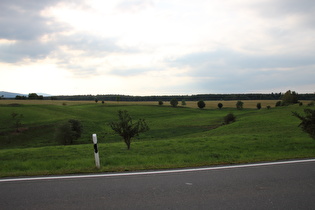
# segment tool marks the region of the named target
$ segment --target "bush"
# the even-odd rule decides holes
[[[203,109],[206,105],[204,101],[202,100],[200,100],[200,102],[199,100],[197,104],[200,109]]]
[[[282,106],[282,102],[281,101],[277,101],[275,105],[275,107]]]
[[[243,102],[241,101],[237,101],[236,106],[237,109],[239,110],[243,109]]]
[[[230,113],[224,117],[224,124],[227,125],[228,124],[236,121],[236,116],[234,114]]]
[[[272,107],[268,105],[267,108],[268,110]]]
[[[218,108],[221,109],[222,109],[223,105],[222,103],[218,103]]]
[[[158,104],[159,105],[163,105],[163,101],[159,101]]]
[[[171,100],[170,103],[173,107],[177,107],[178,103],[178,100],[174,98],[174,99]]]
[[[291,92],[289,89],[282,97],[282,105],[284,106],[298,103],[299,102],[298,99],[298,94],[294,91]]]
[[[72,131],[73,131],[75,132],[74,137],[75,135],[75,139],[76,139],[80,138],[83,130],[83,128],[80,121],[74,119],[70,119],[68,122],[70,123]]]
[[[302,121],[299,125],[299,127],[301,127],[303,131],[307,132],[314,140],[315,138],[315,110],[309,109],[304,109],[304,112],[306,116],[302,116],[296,112],[292,112],[293,115],[297,117]]]
[[[306,105],[310,107],[313,106],[314,106],[314,101],[311,102]]]
[[[257,105],[256,106],[259,111],[261,108],[261,103],[257,103]]]
[[[72,119],[67,122],[65,122],[61,124],[56,128],[55,137],[57,141],[64,145],[69,145],[73,143],[73,141],[81,137],[82,131],[83,130],[80,121]]]
[[[184,100],[183,99],[181,103],[183,107],[184,106],[186,105],[186,101]]]

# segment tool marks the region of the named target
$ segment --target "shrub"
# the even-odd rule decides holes
[[[268,105],[267,108],[268,110],[272,107]]]
[[[277,101],[275,105],[276,107],[281,106],[282,106],[282,102],[281,101]]]
[[[177,107],[178,103],[178,100],[174,98],[174,99],[171,100],[170,103],[173,107]]]
[[[70,119],[68,122],[70,123],[72,131],[73,131],[75,132],[74,137],[75,135],[75,139],[76,139],[80,138],[83,130],[83,128],[80,121],[74,119]]]
[[[256,106],[259,111],[261,108],[261,103],[257,103],[257,105]]]
[[[184,106],[186,105],[186,101],[184,100],[183,99],[181,103],[183,107]]]
[[[227,114],[224,118],[224,124],[227,125],[228,124],[236,121],[236,116],[232,113]]]
[[[315,110],[309,109],[304,109],[304,112],[306,116],[302,116],[296,112],[292,112],[293,115],[297,117],[302,121],[299,125],[299,127],[301,127],[303,131],[307,132],[314,140],[315,138]]]
[[[159,105],[163,105],[163,101],[159,101],[158,104]]]
[[[289,89],[282,97],[282,105],[284,106],[292,104],[294,104],[298,103],[298,96],[296,92],[294,91],[291,92]]]
[[[204,101],[202,100],[200,100],[200,102],[199,100],[197,104],[200,109],[203,109],[206,105]]]
[[[313,106],[314,106],[314,101],[311,102],[306,105],[310,107]]]
[[[241,101],[237,101],[236,106],[237,109],[239,110],[243,109],[243,102]]]
[[[222,109],[223,105],[222,103],[218,103],[218,108],[221,109]]]
[[[80,121],[72,119],[68,121],[61,124],[56,128],[55,137],[57,141],[64,145],[69,145],[73,143],[73,141],[81,137],[82,131],[83,130]]]

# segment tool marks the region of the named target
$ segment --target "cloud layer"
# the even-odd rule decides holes
[[[95,0],[82,1],[45,0],[41,1],[3,0],[0,4],[1,9],[0,20],[0,70],[3,81],[2,86],[3,90],[15,92],[46,92],[52,94],[100,94],[113,93],[139,95],[218,93],[277,92],[289,89],[299,92],[314,92],[315,84],[312,79],[315,72],[315,21],[313,13],[315,4],[313,0],[267,0],[262,1],[234,0],[195,1],[183,0],[166,1],[162,0],[117,0],[108,2]]]

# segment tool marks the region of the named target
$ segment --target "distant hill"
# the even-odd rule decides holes
[[[5,98],[14,98],[18,95],[19,96],[26,96],[27,98],[28,94],[14,93],[12,92],[0,91],[0,97],[4,96],[2,97]],[[37,95],[41,95],[45,97],[48,97],[52,95],[48,94],[42,93],[37,93]]]
[[[28,94],[14,93],[12,92],[0,91],[0,97],[4,96],[2,97],[5,98],[15,98],[17,95],[22,96],[28,96]]]

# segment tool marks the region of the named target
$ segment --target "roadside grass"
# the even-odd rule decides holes
[[[68,106],[44,105],[23,105],[15,107],[0,106],[0,116],[8,115],[13,111],[25,115],[23,122],[29,129],[18,134],[7,133],[0,136],[0,158],[1,162],[0,173],[1,177],[15,176],[84,173],[119,171],[144,170],[204,166],[222,164],[247,163],[252,162],[315,157],[315,141],[298,128],[299,120],[291,115],[292,111],[302,112],[305,107],[293,106],[257,110],[252,108],[246,108],[240,111],[234,108],[212,109],[173,108],[169,106],[122,104],[103,105],[94,103],[88,104],[79,104]],[[134,119],[144,118],[152,129],[134,140],[131,145],[131,150],[127,150],[125,145],[118,135],[112,132],[107,123],[117,119],[117,112],[120,108],[127,110]],[[72,118],[81,120],[84,127],[83,137],[76,142],[77,145],[63,146],[57,145],[53,135],[55,124]],[[94,152],[91,137],[92,133],[97,133],[99,142],[99,150],[101,162],[101,169],[96,169],[94,162]],[[223,117],[232,112],[236,117],[236,122],[228,125],[222,125]],[[7,124],[0,121],[0,128],[5,131]]]

